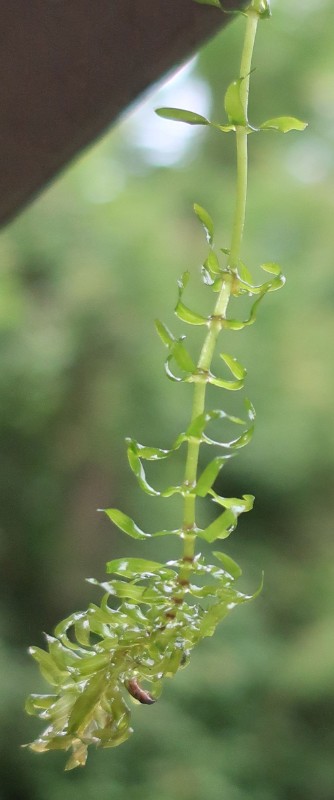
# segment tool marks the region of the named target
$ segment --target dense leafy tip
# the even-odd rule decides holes
[[[40,717],[46,724],[45,730],[29,747],[37,752],[56,750],[72,751],[65,769],[85,765],[88,746],[113,747],[125,741],[132,733],[129,699],[135,697],[141,702],[147,702],[142,682],[150,685],[150,703],[160,695],[162,678],[174,675],[177,670],[186,664],[191,650],[204,637],[212,634],[217,623],[234,607],[251,598],[235,590],[234,583],[241,573],[230,557],[215,553],[219,566],[207,563],[199,554],[190,565],[181,560],[162,564],[139,558],[117,559],[107,563],[107,571],[120,577],[100,585],[105,594],[100,605],[91,604],[87,611],[73,614],[57,626],[54,637],[47,637],[47,650],[31,648],[31,654],[38,664],[43,677],[52,687],[52,694],[32,694],[26,702],[26,712]],[[118,597],[118,609],[109,605],[109,597]],[[206,602],[205,609],[196,602],[204,598]],[[206,585],[201,581],[205,575]]]
[[[169,677],[188,662],[191,650],[203,637],[213,635],[217,625],[234,607],[252,598],[236,590],[235,582],[241,574],[240,567],[228,556],[216,550],[214,554],[218,564],[210,564],[201,556],[172,562],[162,563],[142,558],[118,558],[108,562],[106,567],[110,581],[89,580],[104,593],[100,606],[92,603],[86,612],[77,612],[58,625],[54,637],[47,636],[46,650],[34,647],[30,651],[45,679],[53,689],[49,695],[31,695],[27,702],[27,712],[39,716],[46,724],[45,731],[29,746],[37,752],[58,749],[71,752],[66,769],[84,765],[89,745],[112,747],[124,742],[132,733],[129,699],[150,704],[160,695],[163,678]],[[131,438],[127,439],[129,465],[142,490],[152,496],[169,497],[176,493],[198,499],[209,497],[220,510],[211,523],[203,528],[163,530],[150,534],[144,531],[126,513],[114,508],[105,509],[106,515],[122,532],[137,540],[169,535],[202,539],[209,543],[227,538],[235,529],[240,515],[251,510],[254,499],[252,495],[228,498],[218,495],[213,486],[221,470],[239,449],[247,445],[253,435],[255,414],[252,404],[246,401],[246,421],[219,409],[207,410],[193,418],[186,430],[179,434],[169,449],[142,444]],[[235,296],[256,295],[247,320],[220,319],[221,327],[241,328],[254,321],[258,304],[266,294],[280,287],[284,281],[277,264],[267,263],[261,266],[271,277],[261,285],[255,285],[245,264],[232,272],[225,272],[213,253],[213,221],[206,210],[197,204],[194,211],[205,229],[209,247],[206,269],[217,281],[229,280]],[[220,378],[199,368],[184,345],[184,336],[176,338],[162,322],[156,321],[156,329],[167,351],[166,372],[174,380],[212,384],[217,387],[235,390],[242,388],[246,371],[237,359],[227,353],[220,354],[229,376]],[[192,486],[186,482],[159,490],[148,483],[142,462],[170,458],[180,447],[194,442],[221,448],[224,454],[212,457]],[[219,320],[197,314],[182,302],[190,274],[185,272],[178,284],[179,293],[175,312],[180,319],[192,325],[217,325]],[[233,438],[223,437],[219,440],[208,435],[211,423],[243,426],[242,432]],[[174,375],[170,368],[173,360],[179,375]],[[211,288],[215,291],[214,279]]]

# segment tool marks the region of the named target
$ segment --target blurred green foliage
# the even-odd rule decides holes
[[[164,378],[161,347],[152,327],[155,316],[167,320],[176,298],[176,279],[187,267],[195,276],[204,253],[201,235],[191,210],[194,200],[208,209],[215,220],[225,219],[228,238],[234,170],[233,143],[204,131],[184,159],[168,169],[151,163],[135,140],[136,115],[122,122],[2,234],[0,243],[1,273],[0,281],[1,367],[0,375],[2,596],[1,605],[1,800],[73,800],[77,798],[171,800],[333,800],[334,772],[333,514],[334,437],[333,408],[334,371],[330,344],[334,337],[333,218],[334,195],[333,6],[328,0],[316,3],[283,0],[273,5],[273,20],[261,26],[256,47],[250,118],[255,124],[271,116],[293,113],[310,123],[306,133],[287,138],[271,133],[252,138],[249,207],[244,248],[251,269],[266,259],[281,262],[288,279],[284,293],[268,299],[253,329],[226,335],[226,350],[235,353],[248,368],[248,392],[257,409],[258,421],[253,445],[223,472],[220,489],[225,494],[255,493],[256,505],[224,549],[244,567],[244,588],[255,588],[262,568],[266,571],[262,597],[228,618],[213,640],[203,643],[188,668],[167,686],[159,702],[135,715],[136,733],[124,748],[93,754],[85,772],[64,775],[61,754],[40,758],[18,748],[39,730],[21,711],[26,693],[38,690],[35,667],[24,653],[28,644],[42,645],[41,629],[50,631],[60,618],[94,600],[94,588],[83,581],[89,574],[102,577],[105,560],[128,554],[160,559],[177,555],[164,540],[133,546],[94,509],[117,504],[153,529],[174,524],[174,513],[161,499],[145,501],[128,473],[123,438],[127,435],[166,447],[188,420],[188,388],[169,385]],[[197,74],[209,84],[212,95],[211,118],[219,118],[224,88],[236,76],[242,21],[237,20],[203,50],[196,65]]]

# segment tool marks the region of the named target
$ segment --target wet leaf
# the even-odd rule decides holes
[[[247,373],[247,371],[244,366],[240,364],[240,363],[236,358],[229,355],[225,353],[221,353],[220,356],[225,363],[229,368],[231,372],[238,380],[243,381]]]
[[[204,228],[207,240],[211,246],[213,242],[214,232],[214,228],[213,221],[209,213],[201,206],[195,203],[193,207],[196,215],[202,224]]]
[[[236,130],[236,125],[234,124],[227,125],[223,125],[216,123],[212,123],[212,127],[213,127],[221,131],[221,132],[228,133]]]
[[[170,578],[176,573],[172,570],[167,568],[164,564],[141,558],[120,558],[107,562],[106,567],[106,572],[124,576],[127,578],[132,578],[136,576],[141,576],[142,579],[157,574],[163,574],[166,578],[169,574]]]
[[[193,325],[207,325],[208,322],[207,318],[192,310],[186,306],[179,300],[175,309],[175,314],[183,321]]]
[[[227,116],[230,123],[237,126],[247,126],[247,119],[246,119],[243,105],[240,92],[240,87],[243,79],[239,79],[234,81],[229,85],[225,94],[224,105]]]
[[[140,586],[134,583],[130,583],[114,580],[108,583],[104,582],[99,584],[102,588],[108,591],[110,595],[123,599],[125,598],[131,600],[132,602],[139,603],[143,601],[145,592],[147,592],[147,588],[144,586]],[[152,600],[156,599],[156,595],[149,597]],[[148,592],[147,594],[147,600],[148,598]]]
[[[186,372],[192,373],[196,370],[196,366],[190,355],[184,346],[181,340],[177,340],[173,346],[172,351],[173,357],[180,368]]]
[[[230,380],[219,378],[215,376],[210,372],[208,376],[208,382],[213,385],[227,390],[234,391],[240,390],[244,384],[243,380],[232,381]]]
[[[77,740],[74,746],[72,741],[73,752],[71,756],[67,762],[65,767],[65,771],[69,771],[79,766],[85,766],[87,758],[87,745],[79,740]]]
[[[210,122],[203,116],[194,112],[188,110],[176,108],[168,107],[162,107],[155,110],[156,114],[161,117],[169,120],[183,122],[192,125],[210,125]]]
[[[251,325],[255,322],[257,315],[258,308],[262,300],[267,292],[271,290],[272,291],[274,290],[274,282],[269,282],[261,287],[260,288],[258,297],[252,305],[250,310],[249,315],[245,320],[227,319],[224,322],[224,327],[228,329],[235,330],[240,330],[246,327]],[[277,285],[275,288],[280,288]],[[276,280],[278,281],[278,277]]]
[[[149,534],[142,531],[134,522],[131,518],[119,510],[110,508],[111,509],[101,509],[111,520],[117,527],[131,537],[137,539],[142,539],[149,538]]]
[[[242,499],[236,498],[226,498],[218,496],[211,488],[209,491],[214,501],[223,506],[226,510],[209,526],[199,534],[204,539],[209,542],[213,542],[217,539],[226,539],[233,531],[237,524],[238,518],[242,513],[252,510],[254,499],[253,495],[244,495]]]
[[[163,323],[156,319],[155,323],[156,329],[162,341],[165,345],[165,346],[170,347],[173,343],[175,341],[175,337],[171,334],[167,327]]]
[[[88,682],[83,691],[79,696],[74,705],[71,712],[68,723],[68,734],[84,734],[84,730],[88,720],[90,720],[94,712],[95,707],[99,700],[102,692],[107,685],[107,680],[104,673],[98,673]]]
[[[227,509],[231,509],[236,516],[238,516],[242,513],[252,510],[255,499],[253,495],[245,495],[241,498],[230,497],[228,498],[219,496],[215,492],[211,491],[210,493],[214,501]]]
[[[252,285],[252,276],[250,272],[246,266],[243,262],[239,261],[238,264],[238,272],[243,281],[245,281],[247,284]]]
[[[260,125],[260,129],[264,130],[269,129],[276,130],[284,133],[289,132],[292,130],[302,131],[306,128],[308,123],[306,123],[294,117],[288,116],[282,116],[267,120]]]
[[[30,749],[34,751],[39,753],[44,752],[51,750],[68,750],[71,745],[73,740],[71,735],[58,735],[52,736],[51,731],[49,736],[44,738],[43,736],[38,739],[29,745]]]
[[[25,704],[25,710],[29,715],[33,715],[41,711],[43,712],[49,709],[54,704],[57,699],[57,695],[54,694],[50,695],[30,694],[28,697]]]
[[[160,492],[152,488],[146,479],[146,474],[140,459],[137,454],[136,449],[130,444],[127,451],[128,459],[130,467],[136,478],[140,486],[144,492],[152,496],[160,496]]]
[[[146,460],[150,460],[154,461],[163,459],[168,457],[173,451],[174,447],[168,450],[164,449],[146,446],[142,445],[135,440],[130,438],[126,438],[126,443],[133,451],[137,453],[139,457]]]
[[[39,668],[41,673],[48,683],[53,686],[57,686],[61,680],[61,671],[50,654],[40,648],[36,647],[30,647],[29,650],[30,655],[38,662]]]
[[[177,304],[175,308],[175,313],[181,320],[189,323],[195,325],[206,325],[208,321],[207,318],[201,315],[194,312],[183,304],[182,300],[182,296],[185,289],[188,283],[190,276],[189,271],[185,271],[181,277],[178,281],[178,300]]]
[[[213,551],[213,555],[218,559],[223,566],[224,570],[228,572],[228,574],[235,579],[239,578],[242,575],[242,571],[238,564],[229,556],[219,551]]]
[[[209,254],[205,260],[203,266],[208,271],[211,276],[216,276],[221,273],[220,265],[218,258],[216,254],[213,250],[210,250]]]
[[[205,412],[201,414],[192,421],[185,434],[187,438],[203,441],[207,439],[202,439],[206,427],[211,421],[222,420],[227,420],[239,424],[244,424],[244,421],[239,418],[229,415],[221,409]]]
[[[109,508],[111,509],[101,509],[105,513],[117,527],[131,537],[137,539],[144,539],[153,537],[179,533],[179,530],[175,530],[171,531],[165,530],[160,531],[153,534],[145,533],[136,525],[132,519],[118,509]]]
[[[199,4],[208,5],[216,7],[222,9],[222,7],[220,1],[221,0],[193,0]]]
[[[231,458],[230,454],[222,456],[219,456],[215,458],[209,463],[200,476],[197,482],[195,491],[197,496],[205,497],[212,486],[224,464]]]
[[[236,526],[236,515],[229,509],[227,509],[212,523],[205,529],[201,531],[198,535],[207,542],[211,543],[218,539],[225,539],[232,533]]]

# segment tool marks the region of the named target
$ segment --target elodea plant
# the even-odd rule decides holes
[[[122,511],[112,508],[104,510],[113,524],[133,539],[146,540],[153,536],[178,536],[181,551],[178,559],[160,563],[142,558],[123,558],[109,561],[105,568],[111,578],[103,583],[90,579],[104,591],[100,604],[91,603],[86,611],[74,613],[57,626],[53,636],[47,636],[47,650],[31,647],[30,652],[51,687],[51,694],[29,696],[26,706],[27,713],[39,716],[46,724],[45,731],[28,747],[37,752],[56,750],[71,751],[66,770],[85,764],[89,744],[110,748],[124,742],[132,732],[128,696],[145,705],[153,704],[159,696],[165,678],[170,677],[187,664],[192,649],[202,639],[213,634],[217,625],[231,610],[255,596],[243,594],[236,586],[241,570],[233,560],[219,550],[213,550],[211,563],[196,550],[198,538],[210,544],[228,537],[236,527],[239,515],[252,509],[254,497],[248,494],[241,498],[220,496],[213,487],[220,471],[232,456],[249,442],[253,434],[255,412],[251,403],[246,400],[246,421],[219,408],[208,408],[206,398],[208,385],[232,392],[243,388],[246,371],[234,356],[224,352],[220,354],[228,377],[215,376],[211,366],[218,339],[226,329],[237,331],[254,323],[260,303],[265,295],[280,288],[284,282],[279,266],[272,262],[261,264],[267,276],[262,284],[256,285],[240,257],[245,216],[247,181],[247,144],[249,135],[270,130],[287,131],[304,129],[306,124],[292,117],[269,119],[256,128],[248,122],[248,98],[252,55],[258,21],[270,16],[269,0],[253,0],[244,11],[246,29],[239,77],[228,86],[225,96],[226,122],[213,122],[192,111],[162,107],[156,111],[161,117],[193,125],[207,125],[222,134],[234,132],[236,136],[237,172],[236,198],[230,249],[215,248],[214,227],[210,214],[197,203],[193,209],[205,231],[208,250],[202,269],[202,281],[213,293],[213,312],[207,316],[190,309],[182,299],[190,275],[186,272],[180,280],[176,314],[181,322],[204,328],[204,338],[197,362],[185,347],[184,336],[176,338],[161,321],[156,323],[157,331],[167,351],[165,367],[167,375],[172,381],[182,381],[193,385],[192,408],[188,427],[177,436],[170,449],[148,446],[131,439],[127,440],[130,467],[143,491],[152,496],[170,497],[179,493],[183,503],[183,515],[177,530],[161,530],[152,534],[144,532]],[[143,462],[170,459],[179,448],[185,449],[183,482],[159,492],[147,483]],[[212,501],[219,510],[215,520],[203,529],[196,522],[196,507],[205,497]],[[223,424],[230,423],[242,431],[229,441],[213,439],[207,431],[213,421]],[[233,298],[251,298],[247,318],[231,318],[228,314],[229,300]],[[210,446],[217,454],[199,471],[199,451]],[[222,8],[219,0],[195,0],[201,3]]]

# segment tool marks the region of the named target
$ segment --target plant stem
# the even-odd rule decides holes
[[[247,187],[247,126],[236,126],[237,173],[236,200],[232,229],[232,237],[228,270],[224,272],[222,286],[209,325],[209,329],[204,342],[197,365],[198,371],[209,372],[217,340],[225,318],[230,297],[233,279],[233,272],[237,267],[239,261],[245,218]],[[240,95],[243,107],[245,120],[247,120],[249,84],[252,56],[259,14],[251,8],[247,11],[247,22],[240,71]],[[184,562],[191,562],[195,553],[196,524],[195,515],[196,495],[191,492],[184,497],[183,534],[184,541],[183,556]],[[192,489],[196,484],[200,442],[194,440],[188,442],[188,446],[184,480],[185,485]],[[191,421],[195,419],[204,412],[207,382],[195,382]],[[185,577],[181,569],[180,579]]]
[[[236,203],[232,231],[232,237],[229,262],[230,269],[235,269],[238,265],[245,220],[247,189],[248,157],[248,132],[246,127],[242,126],[236,126],[237,167],[237,182]],[[247,16],[247,22],[240,71],[240,95],[243,107],[245,119],[248,120],[248,104],[249,86],[252,56],[259,17],[257,13],[249,9]]]

